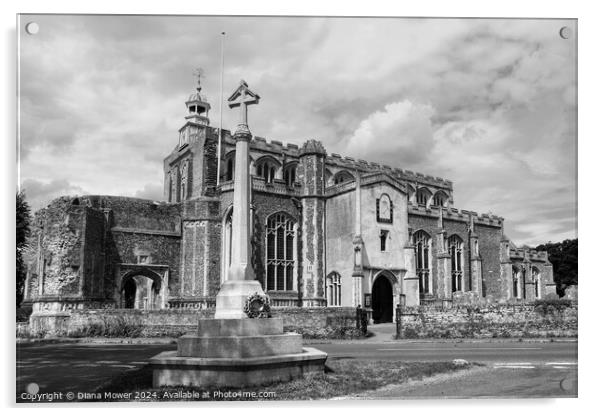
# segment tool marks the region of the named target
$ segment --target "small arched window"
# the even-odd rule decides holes
[[[513,266],[512,271],[512,296],[517,299],[521,299],[521,290],[520,292],[521,284],[521,272],[519,268],[515,266]]]
[[[541,289],[542,291],[541,284],[541,278],[539,270],[535,267],[533,267],[532,270],[532,276],[534,285],[535,293],[535,298],[537,299],[541,299]]]
[[[335,174],[334,179],[334,184],[338,184],[352,181],[354,180],[354,176],[350,173],[348,171],[342,170]]]
[[[187,160],[182,164],[180,174],[180,191],[179,193],[180,197],[180,201],[183,201],[187,199],[189,195],[189,191],[188,180],[189,180],[188,173],[188,169],[189,165]]]
[[[386,194],[382,194],[381,197],[376,200],[376,205],[377,221],[380,222],[392,223],[393,215],[393,208],[392,203],[390,197]]]
[[[452,292],[462,291],[463,271],[463,242],[461,238],[456,235],[454,235],[449,238],[448,243],[448,251],[451,258],[451,268],[452,288]]]
[[[234,180],[234,176],[235,156],[234,152],[232,152],[226,156],[225,161],[225,165],[224,180],[226,181],[230,181]]]
[[[409,185],[407,186],[408,202],[414,202],[415,200],[415,189],[411,186]]]
[[[296,172],[297,166],[296,162],[291,164],[287,165],[284,169],[283,179],[288,187],[292,187],[294,184],[296,180]]]
[[[431,192],[426,188],[421,188],[417,191],[416,196],[416,200],[417,204],[422,205],[427,205],[431,195]]]
[[[326,278],[326,290],[327,306],[341,306],[341,276],[336,272],[331,272]]]
[[[447,201],[447,195],[443,192],[439,191],[437,192],[436,192],[433,198],[433,206],[440,207],[444,207]]]

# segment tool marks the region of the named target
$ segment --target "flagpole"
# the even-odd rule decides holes
[[[223,129],[222,128],[223,119],[222,115],[223,99],[223,87],[224,65],[224,44],[225,36],[226,32],[221,32],[221,59],[220,82],[220,100],[219,111],[220,115],[219,130],[218,142],[217,155],[217,186],[221,185],[220,184],[221,162],[221,155],[222,133]]]

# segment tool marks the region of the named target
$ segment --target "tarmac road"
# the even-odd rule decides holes
[[[512,381],[523,383],[522,390],[528,391],[528,384],[536,388],[543,379],[554,380],[554,389],[537,392],[554,398],[553,391],[557,390],[561,379],[569,378],[576,395],[576,382],[577,342],[470,342],[466,340],[458,343],[433,341],[429,342],[343,342],[314,344],[313,346],[328,353],[329,360],[348,359],[427,361],[447,361],[459,358],[474,362],[486,363],[491,373],[497,371],[521,370],[517,373],[507,377],[509,391],[513,391]],[[17,345],[17,398],[29,383],[37,383],[40,393],[76,391],[91,392],[105,381],[125,370],[142,366],[153,356],[163,351],[175,349],[176,345],[96,344],[61,344]],[[475,388],[482,388],[486,383],[473,383]],[[440,390],[433,395],[441,397]]]
[[[366,359],[422,361],[447,361],[459,358],[474,362],[488,363],[507,362],[531,362],[535,363],[552,362],[577,362],[577,342],[510,342],[506,341],[466,342],[409,342],[405,342],[366,343],[360,344],[350,343],[316,344],[315,347],[328,353],[330,358]]]

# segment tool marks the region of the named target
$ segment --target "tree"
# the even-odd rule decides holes
[[[25,195],[23,191],[16,194],[16,303],[17,307],[21,304],[23,297],[24,287],[26,275],[25,265],[24,264],[22,254],[27,245],[27,239],[30,235],[31,211],[29,204],[25,199]]]
[[[544,250],[548,252],[548,257],[553,266],[554,280],[557,286],[557,292],[561,297],[564,296],[564,290],[569,286],[578,284],[578,239],[568,239],[558,243],[549,243],[540,245],[535,248],[538,250]]]

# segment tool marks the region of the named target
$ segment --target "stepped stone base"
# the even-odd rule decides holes
[[[280,381],[288,381],[310,373],[323,372],[327,354],[313,348],[303,347],[301,335],[293,333],[283,333],[283,320],[276,318],[262,319],[224,319],[200,320],[197,332],[183,336],[178,339],[177,351],[166,351],[152,358],[150,362],[153,369],[153,386],[237,387],[259,385]]]
[[[179,357],[175,351],[162,352],[150,361],[153,368],[153,385],[156,389],[161,386],[231,387],[255,386],[277,382],[289,381],[313,373],[323,373],[327,354],[313,348],[305,347],[301,353],[247,358],[213,358]]]

